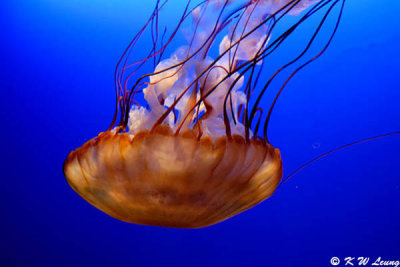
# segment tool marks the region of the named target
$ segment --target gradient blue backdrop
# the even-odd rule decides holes
[[[252,209],[215,226],[197,230],[182,230],[132,225],[115,220],[91,206],[68,187],[62,172],[62,164],[68,153],[109,125],[114,107],[113,71],[116,61],[132,36],[151,12],[153,1],[10,0],[0,2],[0,64],[1,167],[0,178],[1,227],[0,234],[0,266],[329,266],[330,257],[365,256],[400,260],[400,155],[400,137],[390,137],[346,149],[319,161],[297,175],[277,191],[272,198]],[[271,122],[270,140],[281,149],[286,175],[310,159],[328,150],[356,140],[400,129],[400,70],[399,66],[400,20],[400,0],[348,0],[340,29],[332,45],[325,55],[294,78],[278,103]],[[174,17],[184,2],[175,0],[176,8],[163,15]]]

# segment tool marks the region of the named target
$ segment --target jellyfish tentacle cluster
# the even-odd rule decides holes
[[[339,23],[345,0],[206,0],[196,4],[188,2],[176,26],[168,37],[168,30],[159,25],[161,11],[166,8],[168,1],[157,1],[154,11],[145,25],[132,40],[117,64],[115,75],[117,102],[115,115],[109,130],[70,153],[64,165],[64,172],[71,187],[91,204],[115,218],[132,223],[184,228],[197,228],[214,224],[250,208],[272,195],[282,178],[282,164],[279,150],[268,144],[267,127],[274,106],[284,87],[293,75],[324,52],[330,43]],[[315,15],[321,18],[310,38],[296,55],[283,64],[264,82],[263,72],[269,63],[269,57],[277,53],[309,18]],[[331,14],[338,14],[335,26],[330,37],[320,51],[308,60],[302,61]],[[286,69],[298,64],[277,93],[267,113],[261,105],[272,80]],[[152,42],[145,57],[131,62],[132,53],[144,34],[150,34]],[[170,50],[180,33],[186,43]],[[259,136],[259,129],[263,127],[265,135]],[[140,73],[145,68],[153,69],[148,73]],[[335,13],[337,5],[340,11]]]

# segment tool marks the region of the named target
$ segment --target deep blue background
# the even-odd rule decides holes
[[[12,0],[0,2],[1,67],[0,74],[1,157],[0,200],[1,205],[0,266],[233,266],[329,266],[330,257],[366,256],[400,260],[400,136],[389,137],[343,150],[321,160],[301,172],[280,188],[272,198],[252,209],[217,225],[199,230],[185,230],[140,226],[120,222],[92,207],[69,188],[63,176],[62,165],[68,153],[107,127],[111,119],[114,106],[113,71],[116,61],[132,36],[150,13],[153,1]],[[294,78],[278,103],[271,122],[270,140],[281,149],[286,175],[310,159],[328,150],[356,140],[400,129],[400,66],[399,0],[348,0],[340,30],[326,54]],[[178,14],[183,2],[175,0],[176,8],[164,16]]]

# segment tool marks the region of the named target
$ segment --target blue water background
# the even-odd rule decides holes
[[[217,225],[197,230],[168,229],[123,223],[110,217],[88,204],[68,186],[62,172],[62,164],[69,152],[108,127],[114,111],[113,71],[116,61],[131,38],[151,12],[154,1],[124,1],[32,0],[18,1],[4,0],[0,3],[1,69],[0,73],[1,159],[0,185],[1,189],[0,266],[330,266],[330,257],[365,256],[400,260],[400,136],[389,137],[349,148],[322,159],[298,174],[278,190],[273,197],[252,209]],[[305,69],[290,82],[277,105],[271,121],[270,141],[281,150],[286,175],[315,156],[346,143],[400,129],[400,29],[400,0],[348,0],[339,31],[328,51],[317,61]],[[165,21],[176,19],[185,1],[174,0],[174,7],[164,14]]]

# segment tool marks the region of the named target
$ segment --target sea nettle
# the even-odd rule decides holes
[[[208,0],[197,3],[188,2],[175,28],[171,31],[160,26],[161,13],[168,5],[168,1],[157,1],[154,11],[145,25],[132,40],[117,64],[115,75],[117,98],[117,107],[111,127],[69,154],[64,166],[64,172],[69,184],[77,193],[94,206],[119,220],[139,224],[184,228],[199,228],[217,223],[254,206],[272,195],[282,179],[282,165],[280,152],[270,144],[267,134],[269,120],[278,97],[291,77],[322,54],[329,45],[337,29],[345,1],[275,0],[229,1]],[[267,108],[260,105],[275,77],[286,75]],[[304,32],[305,42],[290,43],[292,34],[312,17],[314,30]],[[285,60],[269,77],[265,77],[264,69],[268,67],[270,57],[281,52]],[[317,44],[318,51],[308,51],[323,28],[327,32],[324,43]],[[186,44],[167,55],[179,35],[185,36]],[[147,35],[148,49],[133,49]],[[286,53],[284,48],[287,43],[297,48]],[[142,59],[132,60],[133,55],[145,55]],[[323,27],[329,17],[333,24]],[[143,70],[150,68],[152,72],[143,75]]]

